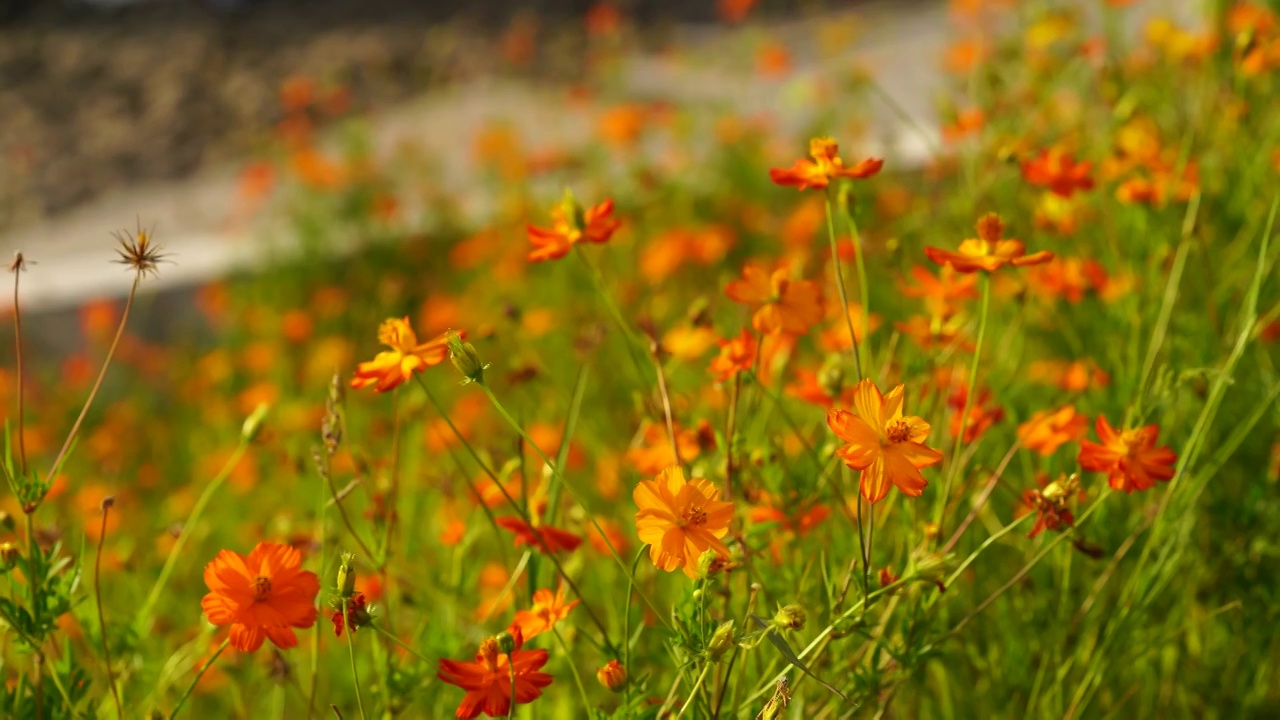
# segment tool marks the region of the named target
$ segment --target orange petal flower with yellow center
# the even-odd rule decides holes
[[[519,628],[524,638],[528,639],[553,629],[556,623],[566,618],[570,611],[582,601],[578,600],[565,603],[564,589],[560,588],[553,593],[550,589],[538,589],[532,597],[532,607],[527,610],[520,610],[515,613],[512,625]]]
[[[756,265],[749,265],[743,268],[743,278],[729,282],[725,290],[727,296],[734,301],[756,307],[752,320],[755,331],[765,334],[784,334],[798,335],[805,334],[824,317],[821,286],[816,282],[791,280],[785,267],[769,273]]]
[[[923,443],[930,433],[930,425],[920,417],[903,415],[904,385],[899,385],[884,396],[870,379],[862,379],[854,389],[853,411],[832,408],[827,417],[828,426],[845,444],[836,452],[849,468],[861,471],[860,488],[863,497],[873,503],[885,498],[892,483],[908,496],[917,498],[928,484],[919,469],[940,463],[943,454]]]
[[[924,251],[930,260],[940,265],[949,265],[959,273],[992,272],[1007,265],[1018,266],[1034,265],[1050,261],[1054,256],[1050,250],[1027,254],[1023,241],[1003,237],[1004,223],[996,213],[990,213],[981,218],[976,225],[978,237],[964,240],[955,252],[927,246]]]
[[[385,320],[379,328],[379,341],[390,349],[377,354],[372,361],[363,362],[358,365],[350,384],[351,388],[362,389],[373,385],[375,392],[386,392],[405,382],[416,372],[441,363],[448,355],[446,338],[444,334],[420,344],[407,316],[402,319],[392,318]]]
[[[798,159],[790,169],[774,168],[770,170],[770,177],[775,184],[786,186],[793,186],[802,191],[808,189],[825,189],[833,178],[859,179],[871,177],[879,172],[883,165],[883,159],[867,158],[848,168],[839,156],[837,142],[828,136],[810,139],[809,152],[811,159]]]
[[[1057,196],[1068,198],[1076,192],[1088,190],[1094,188],[1094,182],[1090,174],[1092,166],[1088,161],[1077,161],[1069,154],[1058,148],[1051,148],[1042,151],[1036,156],[1021,163],[1021,168],[1024,179],[1031,184],[1046,187]]]
[[[730,552],[721,540],[727,533],[735,511],[731,502],[718,501],[719,492],[714,483],[701,477],[687,481],[680,466],[671,466],[662,471],[654,480],[641,480],[633,492],[633,498],[639,509],[636,518],[638,539],[650,546],[650,555],[656,567],[669,572],[681,567],[690,578],[696,576],[699,557],[710,548],[722,558],[727,558]]]
[[[532,263],[562,258],[579,242],[606,243],[620,226],[621,222],[613,216],[614,204],[611,198],[584,211],[570,193],[566,193],[565,198],[551,210],[552,227],[544,228],[531,225],[527,227],[528,238],[534,249],[529,252],[527,259]]]
[[[300,569],[301,555],[297,549],[285,544],[261,542],[246,557],[230,550],[222,550],[204,569],[204,579],[210,592],[201,600],[202,608],[210,623],[219,626],[230,625],[230,645],[243,652],[255,652],[267,638],[280,649],[296,647],[298,641],[293,628],[311,628],[317,617],[315,598],[319,590],[319,582],[315,573]]]
[[[1167,481],[1173,478],[1176,473],[1175,464],[1178,457],[1170,448],[1157,446],[1159,431],[1157,426],[1153,425],[1117,432],[1108,422],[1104,416],[1098,416],[1095,427],[1101,444],[1083,439],[1078,458],[1081,467],[1088,472],[1107,472],[1109,485],[1114,489],[1129,493],[1154,487],[1154,480]]]

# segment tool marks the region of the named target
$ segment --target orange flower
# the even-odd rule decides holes
[[[799,399],[829,409],[838,399],[844,403],[852,398],[851,389],[843,385],[843,373],[838,371],[816,372],[802,368],[795,368],[796,382],[786,387],[786,393]]]
[[[1092,189],[1095,183],[1090,175],[1092,165],[1088,162],[1078,162],[1064,151],[1058,148],[1050,148],[1042,151],[1032,159],[1022,161],[1021,168],[1024,179],[1034,185],[1047,187],[1054,194],[1066,198],[1077,192]]]
[[[709,370],[715,376],[717,381],[725,382],[737,373],[750,371],[756,358],[756,340],[745,327],[737,337],[726,340],[717,340],[720,350],[720,354],[712,360]]]
[[[954,346],[971,353],[976,345],[963,334],[963,323],[959,317],[944,322],[937,318],[931,319],[915,314],[905,322],[894,323],[896,329],[909,337],[923,349],[948,348]]]
[[[596,675],[599,682],[606,688],[614,692],[620,692],[625,686],[628,676],[626,669],[615,659],[611,659],[607,664],[597,669]]]
[[[280,649],[296,647],[298,640],[292,628],[310,628],[318,616],[314,600],[319,590],[319,582],[315,573],[300,569],[301,555],[298,550],[285,544],[261,542],[251,552],[247,558],[233,551],[223,549],[204,569],[204,580],[210,591],[202,600],[202,608],[210,623],[219,626],[230,625],[230,644],[242,652],[255,652],[267,637]]]
[[[910,498],[920,496],[927,484],[919,470],[942,461],[942,454],[924,444],[930,430],[929,424],[917,416],[903,416],[904,386],[899,384],[887,395],[883,395],[870,379],[862,379],[854,389],[854,412],[832,408],[827,415],[827,425],[845,443],[836,453],[851,469],[861,470],[860,487],[862,495],[873,503],[885,498],[891,482]]]
[[[1092,387],[1102,388],[1108,385],[1110,381],[1109,375],[1098,367],[1091,359],[1073,361],[1059,360],[1044,360],[1032,362],[1028,367],[1027,376],[1030,381],[1053,385],[1071,392],[1082,392]]]
[[[626,455],[627,459],[640,474],[656,474],[676,462],[665,427],[661,424],[650,423],[645,426],[641,435],[643,443],[629,449]],[[712,449],[716,446],[714,432],[707,421],[702,420],[696,428],[680,428],[679,423],[675,425],[676,442],[681,460],[689,462],[698,457],[704,449]]]
[[[620,221],[613,217],[614,204],[611,198],[583,211],[571,194],[567,193],[565,198],[551,210],[552,225],[550,229],[527,225],[528,237],[534,248],[526,257],[531,263],[562,258],[579,242],[606,243],[620,226]]]
[[[656,567],[669,572],[681,566],[687,576],[695,578],[700,554],[709,549],[713,550],[723,559],[727,559],[729,551],[720,539],[726,535],[734,513],[733,503],[718,501],[719,492],[711,481],[700,478],[686,480],[682,468],[673,465],[662,471],[653,481],[641,480],[633,492],[633,498],[639,509],[636,518],[638,538],[650,546],[650,556]]]
[[[1135,490],[1144,490],[1154,487],[1153,480],[1168,481],[1174,477],[1177,456],[1169,447],[1157,447],[1159,428],[1154,424],[1117,433],[1103,416],[1098,416],[1095,427],[1101,444],[1083,439],[1077,461],[1083,469],[1092,472],[1107,472],[1109,485],[1114,489],[1130,493]]]
[[[1086,432],[1087,419],[1076,411],[1073,406],[1068,405],[1055,411],[1042,410],[1034,413],[1030,419],[1019,426],[1017,430],[1017,436],[1024,447],[1046,457],[1054,453],[1061,445],[1079,440]]]
[[[1033,265],[1047,262],[1053,258],[1053,253],[1048,251],[1026,254],[1025,246],[1020,240],[1003,238],[1004,223],[996,213],[989,213],[977,221],[976,228],[979,237],[963,240],[956,253],[932,247],[926,247],[925,252],[929,259],[940,265],[949,265],[961,273],[973,273],[981,270],[989,273],[1006,265],[1018,266]]]
[[[532,597],[533,605],[529,610],[516,611],[511,627],[518,628],[524,638],[532,638],[553,628],[558,621],[565,619],[570,611],[581,602],[579,599],[565,604],[564,591],[563,587],[554,592],[548,589],[538,589]]]
[[[812,159],[798,159],[790,169],[774,168],[770,170],[770,177],[775,184],[786,186],[794,186],[803,191],[810,188],[825,189],[832,178],[860,179],[870,177],[878,173],[883,165],[883,159],[867,158],[850,167],[845,166],[843,161],[838,155],[838,143],[827,136],[810,139],[809,152]]]
[[[512,676],[514,672],[515,700],[517,704],[531,703],[542,695],[542,690],[553,682],[553,676],[540,671],[549,659],[547,650],[522,650],[523,639],[518,631],[513,634],[515,638],[515,647],[509,655],[500,651],[497,638],[489,637],[482,642],[474,661],[458,661],[441,658],[437,677],[445,682],[463,688],[466,692],[454,715],[459,720],[469,720],[483,713],[491,717],[506,717],[511,710]]]
[[[899,283],[900,292],[909,297],[918,297],[924,300],[926,309],[930,316],[945,320],[956,314],[960,306],[960,301],[979,297],[976,287],[977,277],[957,273],[953,267],[946,265],[940,268],[939,275],[935,277],[925,266],[916,265],[911,268],[910,272],[916,284]]]
[[[374,385],[375,392],[386,392],[407,381],[413,373],[440,363],[448,356],[446,338],[443,334],[425,343],[419,343],[406,315],[403,319],[390,318],[383,322],[379,329],[379,341],[391,349],[377,354],[373,360],[359,364],[350,383],[350,387],[360,389]]]
[[[498,517],[495,522],[499,526],[516,534],[515,546],[529,545],[536,548],[543,554],[558,553],[564,551],[570,552],[576,549],[582,542],[581,538],[567,531],[548,526],[532,527],[519,517]]]
[[[743,270],[743,279],[731,281],[726,287],[725,293],[732,301],[757,307],[752,319],[752,325],[757,332],[768,334],[786,333],[796,335],[803,334],[823,319],[822,292],[817,282],[789,280],[786,268],[780,268],[770,274],[758,266],[748,265]]]

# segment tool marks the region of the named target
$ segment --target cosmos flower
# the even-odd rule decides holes
[[[735,511],[731,502],[718,501],[719,491],[711,481],[700,478],[687,480],[680,466],[671,466],[662,471],[654,480],[641,480],[633,492],[633,498],[639,509],[636,516],[637,533],[642,542],[649,544],[651,558],[658,568],[669,572],[681,567],[688,577],[695,577],[700,555],[708,549],[714,550],[721,558],[727,558],[730,552],[721,540],[727,533]]]
[[[795,187],[799,190],[814,189],[825,189],[833,178],[861,179],[870,177],[878,173],[883,165],[883,159],[867,158],[848,168],[838,154],[838,143],[827,136],[810,139],[809,150],[811,159],[799,159],[788,169],[776,168],[770,169],[770,177],[775,184]]]
[[[379,329],[379,341],[390,349],[377,354],[372,361],[363,362],[358,365],[350,384],[351,388],[362,389],[373,385],[375,392],[386,392],[407,381],[414,373],[439,364],[448,356],[447,340],[444,334],[420,344],[407,316],[402,319],[390,318],[383,322]]]
[[[230,550],[222,550],[204,569],[204,580],[210,591],[201,601],[202,608],[210,623],[220,626],[230,625],[230,645],[243,653],[256,651],[268,637],[278,649],[293,648],[298,642],[294,628],[307,629],[314,624],[318,612],[314,601],[320,587],[316,573],[300,569],[301,557],[300,551],[285,544],[261,542],[246,557]]]
[[[514,647],[509,654],[500,651],[498,638],[488,637],[481,644],[474,661],[458,661],[441,658],[437,678],[467,691],[455,712],[457,720],[469,720],[483,713],[490,717],[506,717],[511,710],[512,674],[514,670],[515,700],[517,705],[530,703],[540,697],[543,689],[553,683],[553,676],[540,671],[549,659],[547,650],[522,650],[523,639],[518,629],[514,632]]]
[[[1109,485],[1114,489],[1129,493],[1154,487],[1154,480],[1167,481],[1176,475],[1175,464],[1178,456],[1169,448],[1157,446],[1159,431],[1155,424],[1117,432],[1108,422],[1104,416],[1098,416],[1095,427],[1100,443],[1083,440],[1077,460],[1085,471],[1107,472]]]
[[[863,379],[856,387],[854,393],[854,410],[831,409],[827,417],[828,426],[845,443],[836,453],[850,468],[861,471],[860,488],[861,494],[873,504],[887,495],[890,484],[895,485],[906,495],[914,497],[920,496],[927,484],[919,469],[936,464],[942,460],[942,454],[924,444],[930,430],[930,425],[920,417],[903,415],[904,385],[899,385],[884,396],[870,379]]]
[[[803,335],[824,318],[821,286],[815,282],[789,279],[786,268],[780,268],[770,273],[755,265],[749,265],[743,268],[743,278],[729,283],[725,290],[726,295],[736,302],[756,307],[752,322],[755,331],[765,334],[781,334]]]
[[[570,611],[582,601],[576,600],[565,603],[564,589],[560,588],[553,593],[550,589],[539,589],[533,595],[531,608],[527,610],[519,610],[515,614],[512,625],[519,628],[523,636],[528,639],[551,630],[557,622],[566,618]]]
[[[1022,240],[1003,238],[1004,223],[996,213],[989,213],[978,220],[976,226],[978,237],[964,240],[955,252],[929,247],[925,247],[925,253],[935,264],[952,266],[959,273],[992,272],[1007,265],[1017,267],[1048,262],[1053,258],[1053,252],[1045,251],[1027,254]]]
[[[611,198],[584,210],[578,205],[572,194],[566,193],[564,199],[551,210],[552,227],[545,228],[529,225],[527,229],[528,238],[534,249],[526,256],[531,263],[562,258],[579,242],[606,243],[621,225],[620,221],[613,217],[614,204]]]

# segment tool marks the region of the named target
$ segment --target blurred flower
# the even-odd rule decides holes
[[[1098,367],[1094,360],[1086,359],[1071,361],[1054,359],[1034,361],[1029,365],[1026,376],[1033,382],[1050,384],[1071,392],[1082,392],[1088,389],[1106,387],[1110,381],[1109,375]]]
[[[1016,239],[1003,238],[1004,224],[997,214],[989,213],[978,220],[976,227],[978,238],[965,239],[960,245],[956,253],[932,247],[925,247],[925,253],[935,264],[952,266],[959,273],[974,273],[980,270],[989,273],[1007,265],[1017,266],[1032,265],[1047,262],[1054,257],[1051,251],[1042,251],[1028,255],[1022,242]]]
[[[576,600],[566,603],[562,587],[553,592],[548,589],[539,589],[532,595],[532,605],[531,609],[516,611],[512,625],[518,628],[526,639],[530,639],[553,628],[557,622],[566,618],[570,611],[582,601]]]
[[[871,380],[863,378],[854,389],[854,412],[832,408],[827,415],[827,425],[845,443],[836,453],[850,468],[861,471],[860,488],[862,495],[873,503],[884,498],[891,483],[908,496],[918,497],[927,484],[919,470],[942,461],[942,454],[924,444],[930,430],[929,424],[917,416],[903,416],[904,386],[899,384],[887,395],[883,395]]]
[[[737,337],[726,340],[716,340],[721,352],[712,360],[709,370],[718,382],[725,382],[740,372],[746,372],[751,370],[756,356],[756,341],[754,337],[745,327]]]
[[[608,241],[620,225],[620,221],[613,217],[614,202],[609,199],[584,211],[577,203],[571,193],[566,193],[565,198],[551,210],[552,227],[548,229],[527,225],[528,238],[534,248],[527,256],[530,263],[563,258],[578,242],[603,243]]]
[[[531,526],[523,520],[517,517],[508,516],[499,518],[495,521],[498,526],[515,534],[515,546],[529,545],[537,549],[543,554],[549,554],[563,552],[573,552],[581,543],[583,539],[567,531],[545,525],[536,527]]]
[[[665,468],[677,463],[665,428],[660,424],[650,423],[644,426],[641,444],[628,450],[626,455],[627,459],[640,474],[658,474]],[[704,419],[696,428],[682,428],[677,422],[675,426],[676,444],[679,449],[680,458],[687,463],[697,458],[704,449],[711,449],[715,447],[714,431]]]
[[[973,442],[983,435],[993,424],[1003,419],[1005,411],[998,405],[993,404],[990,388],[981,389],[969,407],[968,417],[963,420],[964,432],[963,442],[967,444]],[[968,393],[966,384],[959,384],[948,399],[948,404],[953,410],[948,430],[952,437],[959,435],[965,406],[968,402]]]
[[[1066,198],[1080,191],[1092,189],[1095,183],[1090,175],[1092,165],[1088,162],[1079,162],[1063,150],[1057,147],[1043,150],[1033,158],[1022,161],[1021,168],[1024,179],[1030,184],[1045,187],[1058,196]]]
[[[319,591],[319,582],[315,573],[300,569],[301,556],[297,549],[280,543],[260,542],[247,557],[230,550],[223,550],[205,567],[204,580],[210,591],[203,599],[201,605],[210,623],[220,626],[230,625],[230,644],[241,652],[253,652],[261,646],[264,638],[269,638],[275,646],[284,649],[296,646],[298,641],[292,628],[310,628],[316,620],[317,610],[314,601]]]
[[[860,179],[870,177],[878,173],[883,165],[883,160],[875,158],[867,158],[850,167],[846,167],[838,154],[838,145],[835,140],[827,137],[821,137],[810,140],[809,152],[812,159],[798,159],[790,169],[770,168],[770,176],[774,183],[785,186],[794,186],[801,191],[808,189],[826,189],[831,179],[838,178]]]
[[[613,692],[620,692],[626,684],[628,677],[627,671],[616,659],[612,659],[608,663],[597,670],[596,676],[601,685]]]
[[[1029,489],[1023,493],[1022,500],[1028,511],[1036,512],[1037,516],[1032,531],[1028,534],[1028,538],[1033,538],[1046,529],[1058,531],[1074,525],[1075,519],[1069,507],[1070,502],[1079,492],[1079,482],[1075,475],[1054,481],[1041,489]]]
[[[446,334],[441,335],[425,343],[419,343],[406,315],[403,319],[390,318],[383,322],[379,329],[379,341],[391,349],[377,354],[373,360],[359,364],[350,383],[351,387],[359,389],[374,386],[375,392],[386,392],[405,382],[416,372],[441,363],[449,355]]]
[[[914,265],[909,272],[916,283],[910,284],[904,281],[899,283],[899,290],[905,296],[922,298],[929,316],[945,320],[956,314],[960,310],[961,301],[980,297],[976,288],[977,278],[970,274],[961,274],[949,265],[942,266],[936,277],[926,266]]]
[[[671,466],[662,471],[654,480],[641,480],[633,492],[633,498],[639,509],[636,515],[637,532],[641,541],[650,545],[650,556],[657,568],[670,572],[681,566],[688,577],[696,577],[699,557],[705,550],[712,549],[720,558],[727,558],[730,552],[721,540],[727,533],[734,514],[733,503],[718,501],[719,492],[711,481],[700,478],[687,480],[680,466]]]
[[[1086,434],[1087,418],[1077,412],[1073,406],[1069,405],[1053,411],[1044,410],[1034,413],[1030,419],[1020,425],[1017,430],[1017,436],[1023,447],[1047,457],[1055,452],[1061,445],[1079,440]]]
[[[469,720],[483,713],[490,717],[506,717],[511,713],[512,674],[514,674],[516,704],[529,704],[541,696],[542,690],[553,682],[553,676],[540,671],[549,659],[547,650],[522,650],[523,639],[518,631],[514,635],[514,646],[509,654],[501,652],[497,638],[489,637],[482,642],[474,661],[458,661],[441,658],[437,677],[445,682],[464,689],[466,693],[454,716],[460,720]]]
[[[752,323],[756,331],[765,334],[787,333],[796,335],[805,334],[823,318],[822,292],[819,284],[811,281],[790,280],[786,268],[780,268],[770,273],[755,265],[747,265],[743,270],[743,279],[731,281],[725,288],[726,295],[733,301],[755,307]]]
[[[1153,480],[1168,481],[1176,474],[1175,463],[1178,457],[1170,448],[1157,446],[1159,431],[1155,424],[1117,432],[1101,414],[1097,419],[1095,427],[1100,443],[1083,440],[1077,460],[1085,471],[1108,473],[1108,484],[1114,489],[1129,493],[1154,487]]]

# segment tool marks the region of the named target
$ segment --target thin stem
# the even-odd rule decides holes
[[[102,549],[106,536],[109,511],[113,503],[105,499],[102,504],[102,519],[99,538],[97,544],[94,568],[94,589],[100,628],[100,633],[103,656],[109,682],[119,718],[123,718],[123,709],[112,666],[107,635],[107,629],[101,594],[100,573],[102,554]]]
[[[86,416],[88,411],[100,389],[106,374],[124,331],[142,276],[141,271],[135,275],[119,324],[96,380],[79,414],[53,463],[46,480],[51,481],[59,470]]]
[[[973,507],[969,514],[941,550],[940,554],[945,555],[952,549],[986,503],[1015,453],[1021,446],[1021,441],[1017,440],[1011,447],[993,473],[987,485],[973,503]]]
[[[982,288],[982,304],[977,337],[967,381],[966,396],[958,432],[954,442],[950,467],[945,476],[943,488],[936,515],[936,520],[940,532],[953,481],[960,470],[960,455],[967,429],[969,418],[977,391],[976,386],[979,363],[988,319],[991,290],[990,274],[984,273],[981,280]]]
[[[321,623],[317,622],[314,626],[311,641],[310,684],[307,708],[307,717],[311,719],[313,715],[318,686],[318,670],[319,663]],[[320,571],[324,571],[327,538],[325,520],[326,497],[325,486],[320,486],[317,495],[316,521],[319,547]],[[322,461],[325,465],[324,474],[328,475],[330,471],[330,455],[326,449],[322,456]],[[318,594],[316,601],[319,609],[323,611],[322,600]]]
[[[44,603],[41,596],[40,574],[44,571],[36,563],[36,558],[39,557],[37,543],[35,537],[33,516],[29,512],[25,514],[26,535],[28,546],[28,567],[30,571],[29,583],[31,599],[31,611],[38,627],[42,621]],[[37,719],[43,718],[43,652],[40,645],[28,637],[28,642],[33,649],[33,665],[34,671],[33,688]]]
[[[236,449],[215,477],[205,488],[183,526],[169,554],[158,578],[137,616],[140,634],[144,635],[152,626],[155,620],[153,611],[176,565],[182,550],[189,539],[202,513],[212,497],[229,476],[247,450],[248,441],[242,438]]]
[[[683,717],[685,713],[693,704],[713,663],[706,662],[702,671],[699,675],[694,686],[691,690],[688,699],[677,716],[677,718]]]
[[[508,663],[510,682],[510,707],[508,715],[509,720],[514,720],[517,706],[517,688],[513,657],[508,653]]]
[[[634,576],[641,559],[644,555],[647,547],[642,545],[638,551],[632,564],[631,574],[628,578],[628,588],[624,604],[623,627],[623,667],[629,674],[631,671],[631,643],[630,628],[632,596],[634,591]],[[625,706],[630,709],[631,683],[627,681],[624,685],[624,696]]]
[[[348,532],[358,544],[367,558],[376,561],[378,556],[373,553],[360,535],[356,531],[347,513],[335,484],[333,481],[331,473],[325,472],[324,477],[333,499],[334,504],[337,508],[341,519]]]
[[[575,663],[569,660],[568,665],[580,695],[583,708],[591,707],[589,697]],[[571,655],[569,646],[558,629],[553,626],[552,630],[565,656],[568,657]]]
[[[568,489],[606,545],[615,561],[629,577],[632,577],[626,565],[619,555],[608,535],[600,525],[595,515],[588,510],[580,495],[574,487],[570,485],[558,467],[527,434],[521,426],[516,423],[487,385],[480,383],[481,388],[501,417],[529,443],[552,472],[553,476],[564,488]],[[661,613],[650,599],[637,588],[637,592],[663,622],[670,628],[670,623]],[[613,648],[606,631],[604,641]],[[546,556],[555,560],[553,553]],[[603,625],[599,624],[603,633]]]
[[[345,634],[348,640],[349,657],[353,680],[355,687],[358,708],[362,720],[365,720],[365,713],[360,686],[354,647],[353,633],[348,631]]]
[[[533,528],[532,519],[524,507],[510,495],[495,473],[481,457],[472,445],[461,433],[422,379],[417,378],[427,397],[438,413],[475,461],[492,481],[509,505],[526,524]],[[612,650],[616,650],[609,637],[608,630],[588,603],[554,553],[549,553],[545,555],[552,562],[558,573],[578,598],[582,600],[582,606],[602,634],[604,644]],[[520,434],[525,441],[535,449],[547,464],[560,477],[556,467],[518,425],[514,424],[487,387],[481,385],[503,416]],[[588,514],[597,530],[612,551],[612,544],[592,515]],[[473,492],[480,498],[478,490],[472,486]]]
[[[856,268],[859,282],[859,291],[862,308],[862,328],[864,333],[870,333],[869,287],[863,253],[863,248],[860,234],[846,195],[839,196],[841,212],[849,229],[852,243],[854,247]]]
[[[828,190],[825,203],[826,217],[833,272],[836,279],[844,317],[851,343],[851,351],[854,360],[856,373],[859,380],[863,377],[861,361],[861,353],[852,320],[839,257],[834,225],[831,197]]]
[[[731,501],[734,469],[733,443],[741,384],[741,373],[735,373],[733,387],[730,398],[730,403],[727,415],[725,442],[726,446],[725,469],[725,501]]]
[[[223,652],[229,645],[230,639],[226,638],[219,646],[214,653],[209,659],[201,668],[195,677],[179,699],[169,716],[170,720],[174,720],[177,716],[179,711],[200,681],[204,675]]]
[[[395,644],[421,661],[430,664],[434,664],[432,660],[423,655],[379,625],[375,623],[370,623],[365,627],[371,627]]]
[[[574,245],[574,253],[588,269],[598,293],[605,305],[608,312],[622,334],[630,356],[637,370],[638,375],[643,379],[646,375],[642,362],[637,352],[637,345],[629,327],[620,310],[612,297],[609,293],[602,274],[590,260],[581,246]]]
[[[23,267],[23,262],[20,253],[14,263],[14,298],[13,302],[15,341],[17,397],[17,427],[19,458],[19,468],[23,477],[26,477],[26,461],[24,431],[24,379],[21,313],[19,299],[19,281]]]
[[[865,581],[867,575],[865,568],[868,562],[867,548],[864,539],[864,534],[862,522],[863,506],[863,496],[859,487],[857,491],[857,504],[855,520],[859,545],[859,555],[851,560],[841,587],[832,609],[838,609],[843,603],[846,597],[859,561],[860,560],[864,568],[864,597],[863,604],[867,603],[867,594],[870,590],[869,586]],[[842,467],[842,472],[847,478],[848,469]]]
[[[656,341],[651,344],[650,353],[657,375],[657,382],[663,406],[665,420],[669,441],[671,445],[674,461],[677,466],[683,466],[675,431],[670,399],[665,379],[665,375],[658,351],[658,346]]]

